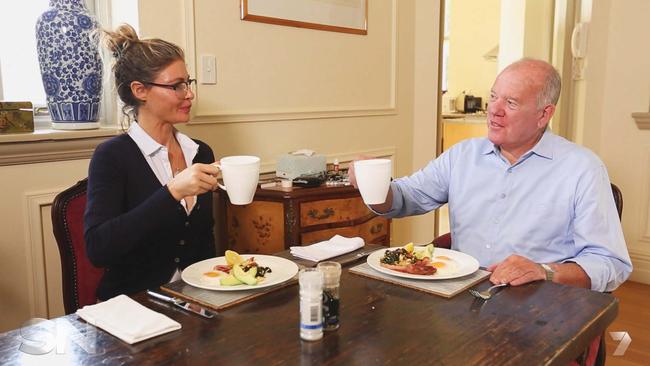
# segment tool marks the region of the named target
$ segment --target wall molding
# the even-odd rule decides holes
[[[632,260],[634,266],[633,271],[630,277],[630,280],[646,284],[650,284],[650,255],[648,254],[633,250],[630,250],[630,256]]]
[[[0,139],[0,166],[74,160],[85,159],[89,159],[98,145],[108,139],[122,132],[117,129],[99,129],[101,130],[88,131],[37,133],[25,135],[0,136],[5,139]]]
[[[57,190],[53,190],[34,192],[29,192],[24,195],[24,209],[25,215],[24,219],[25,237],[27,240],[25,248],[26,260],[26,274],[29,297],[30,317],[34,318],[36,317],[47,318],[49,313],[48,306],[46,281],[44,241],[43,225],[44,219],[41,214],[43,207],[51,206],[55,196],[66,188],[61,188]]]
[[[634,119],[637,126],[640,130],[646,130],[650,129],[650,112],[638,112],[630,114],[632,115],[630,116]]]
[[[398,113],[397,107],[398,61],[398,37],[397,33],[398,9],[396,0],[391,0],[391,15],[392,19],[391,40],[390,95],[388,103],[384,105],[374,106],[362,105],[354,107],[347,106],[311,107],[293,108],[285,110],[269,110],[208,111],[200,112],[196,107],[188,124],[189,125],[252,122],[264,122],[334,118],[363,117],[394,115]],[[185,46],[188,70],[193,76],[200,68],[196,46],[195,0],[185,0],[183,4],[184,22],[183,27],[186,33]],[[200,94],[197,89],[197,99]]]
[[[642,184],[641,209],[641,214],[638,219],[639,220],[639,227],[640,229],[639,234],[638,241],[646,244],[650,244],[650,175],[650,170],[646,173],[646,177]],[[645,158],[646,162],[646,166],[650,166],[650,148],[647,148],[645,152],[646,156]]]

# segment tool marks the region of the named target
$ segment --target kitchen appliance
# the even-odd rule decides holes
[[[456,110],[460,112],[467,113],[475,113],[483,110],[482,107],[482,97],[476,97],[472,95],[468,94],[464,94],[456,98]]]

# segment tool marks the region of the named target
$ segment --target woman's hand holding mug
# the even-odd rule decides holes
[[[206,192],[216,190],[218,182],[216,177],[219,172],[219,168],[217,166],[210,164],[203,164],[197,163],[183,170],[170,181],[166,186],[174,198],[178,201],[185,197],[198,195]]]

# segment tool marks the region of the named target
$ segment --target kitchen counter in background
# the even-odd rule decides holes
[[[486,123],[487,113],[474,113],[470,114],[458,113],[442,114],[443,123]]]
[[[442,114],[443,120],[443,151],[445,151],[458,142],[465,139],[477,137],[484,137],[487,135],[486,114],[482,113],[470,114],[455,113],[451,114]]]

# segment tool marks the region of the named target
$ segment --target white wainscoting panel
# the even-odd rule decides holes
[[[28,240],[26,244],[26,275],[29,289],[30,317],[50,318],[63,315],[63,308],[60,259],[56,242],[53,236],[50,212],[53,199],[62,189],[43,192],[30,192],[25,194],[26,215],[25,220],[25,236]]]

